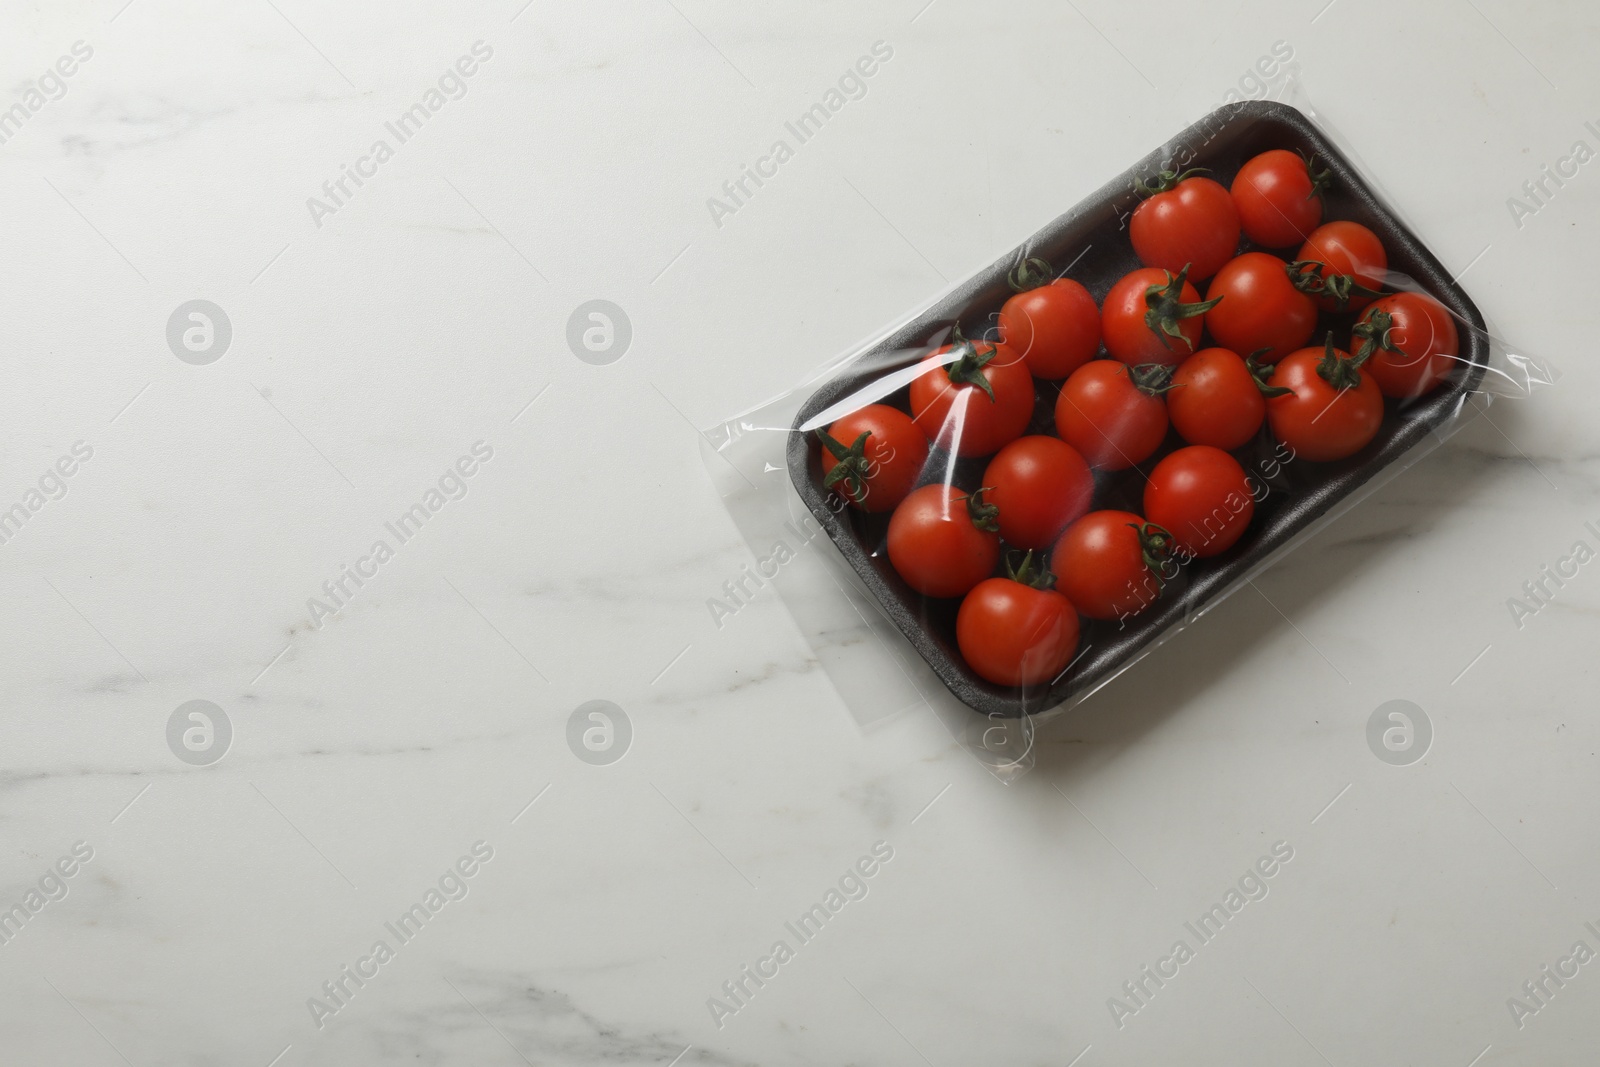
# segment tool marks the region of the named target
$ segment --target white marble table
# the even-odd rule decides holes
[[[1554,1064],[1592,1059],[1600,969],[1570,956],[1576,941],[1600,952],[1594,695],[1600,571],[1586,566],[1520,621],[1506,603],[1600,523],[1593,396],[1595,162],[1516,211],[1507,201],[1583,142],[1600,148],[1599,18],[1585,3],[1382,5],[1360,0],[1194,5],[907,3],[496,2],[321,5],[299,0],[71,0],[0,7],[0,157],[0,321],[4,328],[0,509],[21,505],[2,542],[4,737],[0,914],[0,1059],[9,1065],[700,1064]],[[770,590],[715,626],[705,603],[752,558],[711,488],[694,431],[766,398],[942,285],[989,261],[1236,88],[1277,41],[1292,49],[1311,96],[1503,332],[1562,366],[1563,380],[1526,403],[1496,405],[1434,454],[1041,737],[1033,773],[1003,786],[925,712],[859,729]],[[1367,747],[1368,716],[1394,698],[1424,708],[1435,737],[1419,763],[1386,766]],[[632,338],[583,360],[567,345],[568,318],[591,299],[623,308]],[[584,761],[582,704],[619,706],[632,731],[589,738],[620,761]],[[866,57],[836,114],[802,140],[787,129]],[[1187,929],[1235,886],[1252,898],[1210,939]],[[821,929],[791,927],[833,891],[841,906]]]

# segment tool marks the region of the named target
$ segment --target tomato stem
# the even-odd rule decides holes
[[[984,501],[982,495],[993,487],[985,487],[975,490],[961,499],[965,499],[969,515],[975,527],[986,532],[998,532],[998,524],[999,506]]]
[[[869,462],[865,454],[866,444],[871,434],[865,431],[860,434],[851,446],[846,447],[824,430],[818,429],[815,433],[824,447],[834,456],[837,462],[824,479],[825,487],[832,488],[842,481],[846,483],[845,493],[853,502],[860,504],[865,500],[867,492],[865,480],[870,473]]]
[[[1144,318],[1145,323],[1158,337],[1166,348],[1171,349],[1171,338],[1189,343],[1179,325],[1184,320],[1200,316],[1221,302],[1223,296],[1196,303],[1183,303],[1181,297],[1191,264],[1186,264],[1176,276],[1165,270],[1166,285],[1151,285],[1146,289],[1145,298],[1148,309]]]
[[[1246,367],[1260,392],[1266,399],[1289,394],[1294,391],[1285,387],[1272,387],[1267,383],[1272,371],[1271,365],[1265,365],[1259,362],[1260,357],[1271,351],[1271,348],[1260,348],[1246,358]]]
[[[1022,557],[1020,562],[1015,562],[1016,554],[1014,549],[1006,561],[1006,570],[1008,578],[1019,583],[1036,589],[1047,590],[1053,587],[1056,579],[1045,564],[1042,556],[1040,561],[1034,561],[1032,550],[1028,550]]]
[[[991,343],[970,341],[962,336],[958,324],[953,335],[955,342],[951,350],[962,353],[945,370],[949,381],[956,385],[969,384],[981,388],[992,402],[996,401],[992,387],[982,368],[997,355],[997,350]],[[979,344],[987,344],[987,351],[979,352]]]
[[[1180,173],[1170,169],[1161,169],[1157,174],[1153,183],[1148,183],[1137,177],[1134,183],[1136,192],[1147,198],[1172,189],[1188,178],[1201,174],[1209,173],[1209,168],[1192,168]]]
[[[1150,396],[1158,396],[1170,390],[1173,385],[1172,380],[1173,368],[1167,365],[1151,363],[1129,367],[1129,375],[1132,382],[1139,391]]]
[[[1298,260],[1288,264],[1286,268],[1289,279],[1296,289],[1310,296],[1330,298],[1335,302],[1337,310],[1345,310],[1351,298],[1357,295],[1375,298],[1384,294],[1358,283],[1353,275],[1327,274],[1326,264],[1313,260]]]
[[[1160,526],[1147,522],[1127,524],[1136,531],[1140,544],[1142,561],[1151,574],[1158,591],[1164,588],[1165,584],[1162,574],[1163,567],[1171,559],[1173,543],[1170,533]]]
[[[1341,354],[1334,347],[1332,330],[1326,337],[1324,357],[1318,362],[1317,372],[1329,385],[1341,391],[1358,387],[1362,381],[1359,368],[1368,356],[1354,357]]]
[[[1008,273],[1008,283],[1014,292],[1019,293],[1043,287],[1054,280],[1053,268],[1047,260],[1030,256]]]
[[[1301,157],[1306,165],[1308,176],[1311,181],[1311,189],[1306,198],[1307,200],[1319,198],[1332,182],[1331,172],[1327,167],[1317,170],[1317,157],[1314,153],[1310,154],[1301,153]]]
[[[1379,351],[1400,352],[1399,348],[1391,342],[1391,334],[1393,327],[1393,318],[1391,314],[1379,308],[1372,308],[1352,329],[1352,337],[1361,339],[1361,343],[1355,354],[1357,358],[1363,362]]]

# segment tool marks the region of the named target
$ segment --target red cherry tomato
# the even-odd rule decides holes
[[[1069,665],[1079,640],[1079,617],[1067,597],[1051,589],[1036,587],[1027,572],[1032,565],[1031,557],[1014,577],[992,577],[980,583],[966,597],[959,608],[956,624],[958,646],[969,666],[984,679],[999,685],[1032,687],[1049,683]]]
[[[1264,376],[1268,371],[1224,348],[1207,348],[1186,360],[1173,372],[1171,388],[1164,394],[1172,425],[1188,443],[1230,450],[1240,447],[1255,437],[1265,418],[1266,404]]]
[[[1167,532],[1132,513],[1115,509],[1091,512],[1067,528],[1051,555],[1051,571],[1056,575],[1057,586],[1081,615],[1099,619],[1117,619],[1136,614],[1155,602],[1161,592],[1161,572],[1170,559],[1171,540]]]
[[[874,403],[842,417],[817,435],[822,443],[821,464],[825,485],[843,494],[855,506],[867,512],[889,511],[901,502],[916,484],[928,454],[928,441],[910,418],[898,409]]]
[[[1055,408],[1057,433],[1095,469],[1122,470],[1144,461],[1160,447],[1168,426],[1167,410],[1159,391],[1166,385],[1166,368],[1144,366],[1133,369],[1115,360],[1096,360],[1084,365],[1064,383]]]
[[[1235,254],[1240,235],[1240,220],[1232,197],[1226,188],[1209,178],[1180,175],[1164,170],[1153,185],[1138,184],[1139,192],[1150,194],[1135,210],[1128,226],[1134,250],[1143,264],[1175,273],[1187,266],[1194,280],[1205,280]]]
[[[890,518],[887,536],[888,556],[895,569],[912,589],[931,597],[956,597],[964,594],[993,573],[1001,552],[993,505],[985,505],[979,493],[968,494],[960,489],[937,484],[920,487],[907,496]]]
[[[1357,286],[1373,291],[1380,289],[1387,277],[1387,257],[1381,241],[1371,230],[1355,222],[1341,220],[1326,223],[1314,230],[1299,251],[1295,266],[1301,278],[1300,287],[1315,297],[1324,311],[1360,310],[1372,301],[1375,297],[1356,291]],[[1319,264],[1320,268],[1312,269],[1309,264]]]
[[[1361,370],[1372,377],[1384,395],[1408,401],[1425,395],[1445,380],[1458,361],[1459,339],[1454,316],[1431,296],[1407,291],[1384,297],[1371,304],[1353,331],[1352,343],[1357,359],[1365,358]]]
[[[1344,458],[1360,450],[1377,435],[1383,416],[1383,396],[1372,376],[1364,374],[1348,353],[1333,348],[1331,332],[1325,348],[1304,348],[1288,356],[1275,367],[1269,386],[1291,390],[1268,400],[1268,419],[1275,437],[1293,449],[1297,457],[1315,461],[1329,461]]]
[[[1316,327],[1318,311],[1316,301],[1296,288],[1288,272],[1288,263],[1268,253],[1247,252],[1231,260],[1217,274],[1207,291],[1208,300],[1221,300],[1205,314],[1206,326],[1218,344],[1235,352],[1252,353],[1265,362],[1274,362],[1307,343]]]
[[[1087,462],[1071,445],[1055,437],[1039,435],[1022,437],[1005,446],[989,463],[983,477],[987,500],[999,509],[999,531],[1004,540],[1019,548],[1044,550],[1052,546],[1062,529],[1088,511],[1095,486]]]
[[[998,323],[1005,345],[1019,353],[1035,378],[1062,379],[1095,356],[1101,341],[1100,312],[1091,295],[1080,283],[1066,278],[1053,279],[1049,263],[1032,257],[1012,273],[1011,284],[1018,292],[1007,300],[999,313]]]
[[[1322,191],[1329,179],[1328,170],[1315,170],[1314,162],[1287,150],[1276,149],[1259,154],[1245,163],[1236,176],[1230,190],[1245,234],[1251,241],[1269,248],[1291,247],[1305,240],[1321,220],[1324,209]]]
[[[1160,461],[1152,472],[1144,490],[1144,511],[1148,520],[1170,532],[1175,546],[1189,555],[1202,558],[1218,555],[1232,547],[1248,527],[1255,507],[1251,484],[1240,464],[1224,450],[1204,445],[1194,445],[1174,451]]]
[[[960,456],[988,455],[1023,433],[1034,411],[1033,379],[1017,353],[1005,345],[966,341],[942,347],[921,363],[922,372],[910,385],[910,405],[914,420],[929,441]]]
[[[1102,314],[1102,331],[1107,350],[1115,358],[1131,366],[1152,363],[1174,365],[1191,354],[1198,346],[1204,314],[1215,305],[1200,301],[1198,291],[1186,279],[1186,273],[1181,268],[1176,275],[1159,268],[1143,268],[1130,273],[1118,281],[1107,295]]]

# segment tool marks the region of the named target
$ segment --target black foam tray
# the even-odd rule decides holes
[[[1102,303],[1112,284],[1139,265],[1126,234],[1127,215],[1137,203],[1133,179],[1150,177],[1172,161],[1175,147],[1185,145],[1193,157],[1180,165],[1204,167],[1226,187],[1245,160],[1274,147],[1315,154],[1333,173],[1334,183],[1325,198],[1325,219],[1351,219],[1373,229],[1386,247],[1390,270],[1407,275],[1462,319],[1460,366],[1439,389],[1403,409],[1389,400],[1380,433],[1361,453],[1334,463],[1290,462],[1268,478],[1264,469],[1276,447],[1265,426],[1256,441],[1234,452],[1246,470],[1270,486],[1245,536],[1225,554],[1188,563],[1154,606],[1124,624],[1085,619],[1077,661],[1050,686],[1027,691],[994,685],[973,674],[958,652],[954,635],[958,601],[927,599],[909,588],[895,573],[883,549],[888,517],[829,507],[831,492],[822,486],[819,445],[813,433],[790,433],[786,459],[792,481],[803,501],[884,611],[955,696],[979,713],[1011,717],[1041,712],[1097,687],[1173,627],[1204,610],[1215,598],[1448,419],[1484,375],[1490,352],[1481,313],[1428,248],[1405,226],[1310,120],[1292,106],[1248,100],[1218,109],[1033,235],[1023,246],[965,281],[930,309],[887,337],[807,400],[795,420],[795,429],[884,374],[920,359],[958,322],[975,337],[1011,294],[1006,273],[1025,256],[1041,256],[1059,267],[1078,259],[1069,273]],[[1132,471],[1097,472],[1094,507],[1141,511],[1142,479]],[[1028,433],[1054,433],[1053,410],[1060,383],[1037,382],[1037,409]],[[956,483],[975,489],[989,457],[956,461]],[[1347,348],[1351,315],[1323,317],[1312,343],[1334,328],[1338,345]],[[924,481],[939,480],[950,458],[936,451],[925,468]],[[1138,469],[1145,473],[1183,441],[1171,433],[1161,449]],[[877,400],[908,410],[906,387]]]

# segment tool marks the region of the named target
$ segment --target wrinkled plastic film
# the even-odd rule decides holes
[[[993,265],[943,290],[838,356],[783,394],[704,432],[705,462],[764,579],[773,584],[846,707],[864,729],[926,704],[964,746],[1001,780],[1010,781],[1031,768],[1034,730],[1042,718],[1075,707],[1383,484],[1437,448],[1478,406],[1496,398],[1526,397],[1558,377],[1547,361],[1493,334],[1479,309],[1417,238],[1343,140],[1318,122],[1290,64],[1267,88],[1267,103],[1230,104],[1215,110]],[[952,633],[957,604],[916,595],[895,574],[884,549],[888,515],[866,516],[842,494],[821,486],[817,432],[866,405],[884,404],[908,411],[907,390],[930,356],[963,336],[981,343],[998,340],[997,312],[1010,292],[1002,282],[1009,270],[1038,255],[1103,299],[1109,278],[1138,266],[1126,241],[1126,221],[1141,199],[1134,182],[1161,169],[1211,165],[1225,186],[1241,154],[1257,152],[1290,135],[1322,145],[1343,192],[1330,194],[1324,222],[1349,213],[1370,223],[1391,254],[1383,293],[1423,292],[1441,299],[1461,340],[1446,386],[1407,401],[1388,401],[1379,440],[1350,461],[1322,464],[1284,455],[1267,430],[1235,454],[1271,502],[1264,521],[1260,509],[1239,544],[1214,560],[1192,561],[1169,579],[1148,618],[1085,626],[1075,660],[1047,683],[1008,690],[975,678],[962,661]],[[964,429],[958,404],[936,435],[917,484],[975,490],[991,455],[961,458],[953,445]],[[1122,508],[1138,500],[1140,477],[1182,442],[1169,429],[1169,440],[1147,462],[1117,474],[1096,473],[1093,509]],[[1046,412],[1061,382],[1034,381],[1037,408],[1024,434],[1055,434]],[[938,359],[943,365],[957,358],[959,347]]]

